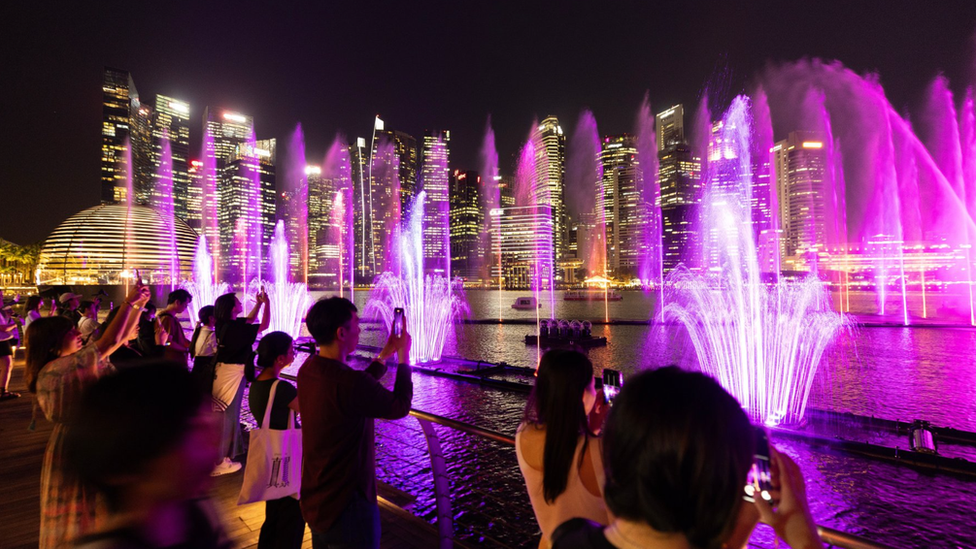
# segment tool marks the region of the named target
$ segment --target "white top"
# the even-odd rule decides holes
[[[25,331],[32,322],[41,318],[41,313],[36,310],[28,311],[24,318],[23,324]]]
[[[217,344],[214,332],[209,326],[202,326],[196,342],[194,353],[194,357],[210,357],[216,354],[217,350]]]
[[[82,337],[87,339],[91,334],[99,328],[99,323],[95,320],[84,316],[79,320],[78,325],[79,330],[81,333]]]
[[[516,435],[516,453],[521,472],[525,480],[532,507],[543,535],[541,547],[550,547],[550,536],[556,528],[569,519],[580,517],[602,524],[606,523],[608,519],[607,509],[603,497],[593,495],[583,484],[578,466],[584,438],[580,436],[572,461],[565,491],[551,504],[545,501],[543,482],[543,471],[530,466],[524,458],[522,448],[522,433],[526,427],[523,423]],[[605,480],[601,455],[602,445],[600,438],[589,438],[589,452],[601,493]]]

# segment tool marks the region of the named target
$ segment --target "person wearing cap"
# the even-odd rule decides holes
[[[80,303],[81,295],[68,292],[64,292],[59,298],[58,314],[70,319],[77,327],[82,315],[78,310]]]

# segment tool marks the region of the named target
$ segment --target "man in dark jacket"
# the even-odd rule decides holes
[[[358,310],[349,300],[334,297],[316,302],[307,313],[306,324],[319,349],[317,354],[309,357],[298,372],[298,396],[302,416],[303,466],[300,502],[303,514],[312,532],[313,548],[318,549],[344,547],[378,548],[380,541],[380,520],[376,494],[374,418],[397,419],[407,416],[411,406],[413,388],[409,363],[410,340],[404,320],[399,337],[392,328],[388,342],[373,362],[364,370],[355,370],[344,362],[357,347],[360,333]],[[395,354],[399,358],[393,391],[385,389],[378,381],[387,371],[386,361]]]

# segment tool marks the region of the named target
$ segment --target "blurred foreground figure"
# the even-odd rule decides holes
[[[607,528],[583,519],[571,519],[555,530],[552,537],[554,549],[596,548],[607,549],[686,547],[701,549],[743,548],[761,516],[791,548],[806,549],[823,547],[809,512],[803,479],[793,460],[772,450],[772,500],[778,502],[775,510],[759,496],[754,504],[743,501],[748,472],[752,467],[757,434],[739,403],[713,379],[700,373],[668,367],[637,375],[623,387],[609,415],[604,435],[605,499],[614,519]]]
[[[204,496],[212,481],[210,474],[217,451],[217,425],[208,400],[194,385],[191,375],[181,363],[161,362],[129,368],[100,380],[87,391],[78,405],[65,441],[66,462],[80,477],[105,495],[110,513],[102,528],[76,541],[76,547],[87,549],[119,549],[159,547],[200,548],[231,548],[232,544],[221,526],[213,506]]]

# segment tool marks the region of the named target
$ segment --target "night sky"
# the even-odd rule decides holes
[[[224,107],[253,115],[258,138],[279,138],[279,158],[297,122],[304,125],[308,162],[319,162],[337,131],[352,139],[369,135],[374,114],[380,114],[389,127],[421,137],[427,127],[452,130],[451,169],[476,169],[487,117],[491,114],[503,173],[511,173],[512,158],[535,120],[554,113],[571,132],[581,108],[591,108],[603,134],[630,132],[643,95],[648,92],[655,112],[677,102],[685,103],[687,126],[704,86],[722,87],[728,96],[746,90],[763,66],[809,57],[834,59],[859,72],[877,71],[893,105],[908,112],[918,105],[930,80],[942,71],[958,93],[976,79],[974,36],[976,29],[976,1],[908,2],[561,2],[551,3],[456,0],[452,2],[322,2],[296,7],[246,2],[180,2],[70,3],[7,3],[0,18],[2,85],[0,89],[0,238],[23,244],[42,240],[64,218],[98,202],[102,69],[111,66],[130,71],[143,100],[152,104],[156,92],[186,100],[191,104],[191,157],[198,157],[204,106]]]

